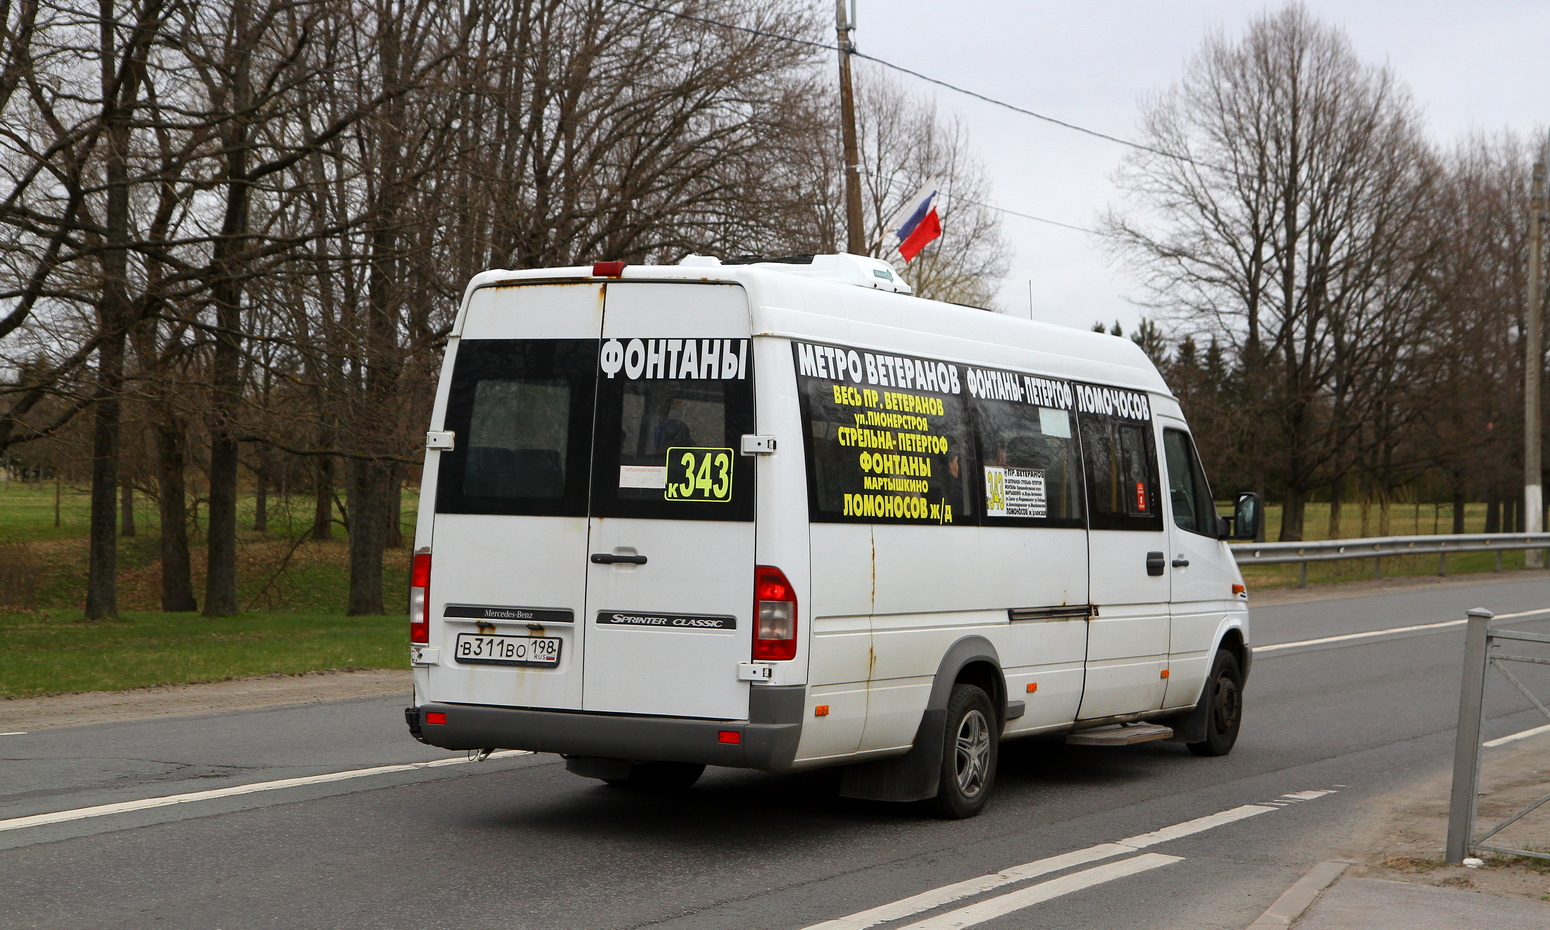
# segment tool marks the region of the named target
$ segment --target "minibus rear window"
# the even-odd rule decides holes
[[[754,433],[753,369],[745,340],[715,340],[717,352],[739,353],[744,363],[723,369],[706,365],[695,372],[711,377],[685,378],[653,377],[650,368],[634,379],[624,369],[600,380],[592,510],[594,516],[725,521],[752,521],[754,513],[755,458],[741,453],[741,436]]]
[[[438,512],[585,516],[598,349],[596,340],[465,340],[457,348],[445,426],[456,435],[454,451],[442,454],[437,491]]]

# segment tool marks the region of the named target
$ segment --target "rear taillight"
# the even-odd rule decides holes
[[[756,570],[754,615],[756,624],[752,658],[756,660],[789,660],[795,657],[797,649],[797,599],[794,589],[780,569],[769,566],[758,566]]]
[[[431,555],[427,552],[415,554],[412,562],[409,595],[410,641],[416,644],[429,644],[429,621],[430,607],[429,590],[431,563]]]

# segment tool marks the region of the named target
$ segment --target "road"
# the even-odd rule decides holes
[[[1256,647],[1243,735],[1230,757],[1199,760],[1171,741],[1112,750],[1033,740],[1006,744],[992,806],[976,820],[933,820],[914,808],[838,799],[828,773],[787,776],[714,769],[690,792],[667,796],[633,793],[570,776],[555,756],[509,754],[476,763],[413,743],[402,726],[401,699],[368,700],[202,717],[26,732],[25,718],[0,722],[0,789],[0,927],[93,928],[692,928],[991,928],[1243,928],[1312,865],[1344,851],[1357,829],[1382,813],[1375,801],[1450,765],[1463,640],[1462,624],[1304,646],[1308,640],[1460,619],[1474,605],[1504,614],[1544,611],[1502,622],[1506,627],[1550,633],[1550,581],[1506,579],[1304,600],[1253,609]],[[1497,687],[1488,704],[1487,739],[1545,723],[1522,698]],[[1549,673],[1535,678],[1540,695],[1550,693]],[[65,812],[55,823],[22,819]]]

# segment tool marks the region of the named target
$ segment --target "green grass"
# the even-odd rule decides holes
[[[0,609],[65,611],[81,608],[88,562],[89,491],[44,483],[27,484],[0,479]],[[256,498],[250,493],[239,497],[238,603],[242,610],[302,613],[344,612],[348,594],[348,543],[343,529],[336,526],[333,540],[311,541],[312,502],[310,496],[270,495],[267,532],[252,531]],[[136,496],[136,536],[118,539],[119,608],[123,610],[155,611],[160,607],[159,529],[154,501],[142,493]],[[402,549],[385,552],[383,566],[384,607],[395,614],[407,597],[408,552]],[[199,506],[190,540],[193,583],[196,594],[203,594],[206,552],[203,532],[207,511]],[[405,537],[412,537],[419,492],[406,488],[402,506]]]
[[[48,613],[0,613],[0,649],[6,657],[0,676],[0,698],[77,691],[110,691],[152,686],[334,669],[406,667],[406,626],[402,616],[346,617],[329,614],[248,614],[211,620],[195,614],[134,613],[106,623],[56,618]]]
[[[344,617],[349,583],[347,538],[338,526],[331,541],[306,540],[312,516],[311,497],[271,496],[267,533],[252,531],[255,497],[247,493],[239,502],[238,616],[218,618],[160,612],[159,528],[153,500],[136,495],[136,536],[118,539],[118,621],[88,622],[81,619],[88,551],[89,495],[85,489],[0,480],[0,649],[6,657],[0,668],[0,697],[79,691],[97,691],[335,669],[406,667],[407,549],[389,550],[382,561],[385,616]],[[202,533],[207,512],[201,504],[191,542],[194,593],[203,601],[205,551]],[[405,492],[404,518],[412,522],[419,496],[413,489]]]

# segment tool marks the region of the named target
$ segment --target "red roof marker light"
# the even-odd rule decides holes
[[[602,261],[593,263],[592,274],[595,277],[621,277],[626,267],[626,262],[620,261]]]

